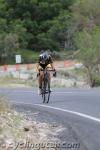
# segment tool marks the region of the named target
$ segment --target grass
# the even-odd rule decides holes
[[[59,69],[57,73],[59,78],[70,79],[68,78],[82,79],[86,78],[86,70],[83,68],[78,68],[80,69],[74,68],[76,69],[68,69],[70,70],[66,69]]]
[[[22,80],[17,78],[13,78],[13,77],[9,75],[10,76],[7,76],[0,78],[0,86],[4,87],[8,87],[12,86],[10,87],[15,86],[17,87],[19,84],[20,88],[22,86],[29,86],[28,82],[26,81],[28,80]]]

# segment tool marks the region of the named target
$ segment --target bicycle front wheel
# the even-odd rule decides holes
[[[48,103],[50,98],[50,82],[47,80],[45,80],[44,82],[44,86],[43,90],[44,88],[42,97],[43,99],[43,103]]]
[[[46,90],[45,99],[46,103],[48,103],[50,99],[50,92],[51,94],[50,89],[50,83],[48,79],[48,82],[46,84]]]

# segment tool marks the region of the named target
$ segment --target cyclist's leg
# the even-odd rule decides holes
[[[44,76],[43,71],[40,71],[39,80],[39,88],[42,88],[42,82],[44,78]]]
[[[43,79],[43,72],[39,70],[44,69],[40,66],[39,69],[38,84],[39,86],[39,92],[37,93],[41,94],[42,83]]]
[[[52,90],[50,86],[51,84],[51,75],[49,71],[48,73],[48,78],[49,76],[48,83],[49,81],[49,86],[50,90],[49,88],[50,92],[52,92]]]
[[[51,81],[51,75],[50,71],[48,71],[48,75],[49,79],[48,80],[50,85]],[[51,70],[51,65],[49,63],[47,66],[48,70]],[[51,88],[50,91],[52,91]]]

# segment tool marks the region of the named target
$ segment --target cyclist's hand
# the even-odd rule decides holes
[[[57,73],[55,69],[54,70],[53,76],[56,77],[57,75]]]
[[[38,71],[37,76],[38,77],[39,77],[40,73]]]

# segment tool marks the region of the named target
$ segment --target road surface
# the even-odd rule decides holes
[[[52,118],[56,120],[56,122],[61,123],[69,130],[69,129],[74,133],[68,133],[68,131],[67,130],[66,134],[62,137],[68,140],[70,139],[69,135],[73,135],[73,139],[76,139],[77,142],[80,142],[80,150],[100,150],[100,88],[90,89],[76,89],[72,88],[68,89],[69,88],[63,89],[53,89],[53,92],[49,104],[43,104],[41,100],[41,98],[37,93],[37,89],[29,88],[0,88],[0,95],[6,95],[9,99],[9,100],[15,104],[19,104],[21,108],[23,105],[25,109],[29,108],[30,109],[34,109],[34,111],[38,111],[40,112],[40,119],[42,116],[42,121],[45,121],[46,116],[47,117],[49,122],[52,122]],[[41,115],[42,112],[43,115]]]

